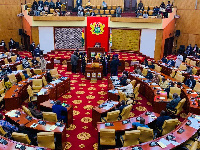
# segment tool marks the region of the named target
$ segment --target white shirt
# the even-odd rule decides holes
[[[182,55],[178,55],[176,60],[175,67],[179,67],[181,64],[183,60],[183,56]]]
[[[124,89],[125,91],[124,92],[126,95],[127,96],[133,93],[133,87],[131,83],[126,86],[124,86],[120,89]]]
[[[102,4],[103,7],[107,7],[107,5],[104,1]]]

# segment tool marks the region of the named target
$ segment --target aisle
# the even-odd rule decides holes
[[[66,72],[66,66],[62,65],[57,65],[54,67],[58,67],[58,70],[61,75],[65,76],[70,77],[71,88],[70,92],[62,96],[62,97],[58,99],[74,106],[73,117],[74,117],[74,121],[70,128],[67,129],[67,133],[66,135],[67,141],[65,149],[75,150],[82,149],[93,150],[97,149],[97,141],[98,143],[97,135],[98,137],[97,131],[92,125],[92,108],[97,105],[103,103],[106,99],[107,101],[107,90],[108,92],[107,85],[107,78],[103,78],[103,80],[98,80],[97,83],[93,83],[89,80],[86,80],[83,75],[79,74],[73,74],[70,72]],[[133,117],[138,115],[142,113],[147,110],[151,111],[152,107],[150,103],[144,98],[143,97],[139,97],[138,103],[132,107],[135,109],[132,113],[131,111],[130,117]]]

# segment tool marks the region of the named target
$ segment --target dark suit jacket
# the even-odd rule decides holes
[[[13,42],[9,42],[9,49],[15,49],[16,48],[15,41],[12,43]]]
[[[148,79],[152,79],[153,78],[153,74],[150,72],[148,72],[146,78]]]
[[[193,89],[195,87],[196,83],[196,81],[195,80],[187,79],[185,83],[185,85],[186,85],[191,88]],[[192,81],[192,86],[190,86],[190,81]]]
[[[119,107],[120,113],[121,114],[123,110],[126,106],[129,106],[127,105],[122,105]]]
[[[157,118],[156,125],[159,129],[163,129],[162,128],[163,125],[165,120],[171,119],[171,117],[167,116],[161,116]]]
[[[196,51],[194,52],[199,52],[199,48],[197,47],[196,47]],[[193,47],[193,51],[194,49],[195,47]]]
[[[35,45],[31,44],[30,47],[30,51],[33,52],[35,48]]]
[[[166,63],[169,65],[174,67],[175,66],[175,62],[172,60],[170,60]]]
[[[165,58],[163,58],[161,59],[163,63],[167,63],[167,59]]]
[[[43,7],[43,1],[38,1],[38,3],[39,7],[41,3]]]
[[[181,98],[179,97],[175,99],[173,99],[169,104],[168,102],[166,108],[173,110],[175,110],[175,108],[181,100]]]
[[[120,85],[126,86],[127,84],[126,80],[127,82],[127,78],[125,78],[120,81]]]

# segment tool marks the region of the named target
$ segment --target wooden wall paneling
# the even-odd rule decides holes
[[[200,48],[200,34],[198,34],[197,36],[196,34],[195,40],[195,44],[197,44]]]
[[[193,34],[189,34],[188,43],[189,45],[190,43],[193,47],[195,44],[196,35]]]
[[[155,44],[154,59],[156,60],[160,60],[161,58],[162,45],[163,35],[163,30],[157,30],[156,33],[156,40]]]
[[[168,1],[169,0],[142,0],[144,6],[160,6],[160,5],[163,1],[166,5]],[[137,0],[137,4],[141,3],[140,2],[140,0]]]
[[[32,27],[32,41],[30,42],[34,41],[37,46],[39,43],[39,31],[38,27]]]
[[[179,45],[183,45],[187,46],[188,44],[189,34],[185,34],[181,33],[177,40],[177,49],[181,46]]]
[[[175,6],[179,7],[177,8],[180,9],[195,9],[195,6],[196,0],[175,0],[174,5]]]

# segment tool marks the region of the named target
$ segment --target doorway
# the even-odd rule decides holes
[[[124,12],[135,12],[135,11],[137,7],[137,0],[124,0]]]
[[[170,37],[170,38],[165,39],[164,52],[164,56],[167,56],[172,54],[172,50],[173,46],[174,37]]]

